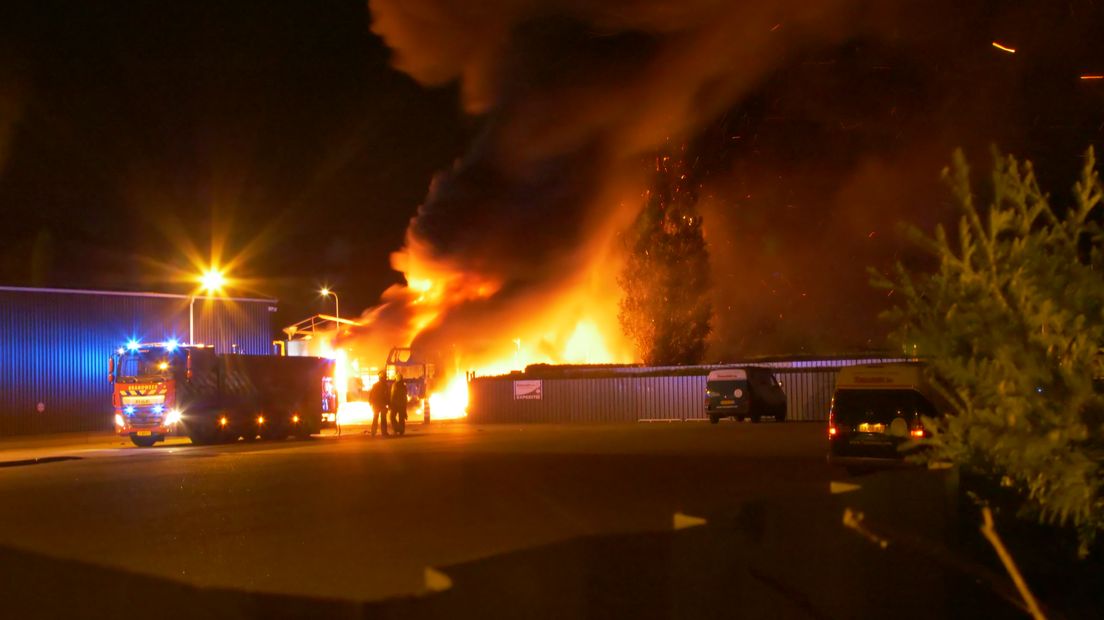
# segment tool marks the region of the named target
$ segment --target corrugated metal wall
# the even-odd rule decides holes
[[[705,420],[704,399],[706,375],[684,376],[640,376],[577,378],[542,378],[542,394],[539,400],[515,400],[513,390],[514,381],[541,378],[521,375],[476,378],[469,385],[469,420],[474,423],[577,422],[630,422],[656,420]],[[849,364],[832,359],[830,367],[773,368],[787,396],[787,421],[826,421],[839,367]],[[851,363],[871,363],[888,360],[863,359]],[[650,369],[635,369],[640,374]]]
[[[0,436],[54,432],[110,430],[112,426],[107,361],[113,350],[131,338],[152,342],[173,337],[187,341],[189,300],[187,296],[148,294],[119,294],[89,291],[0,288]],[[209,302],[199,299],[195,305],[196,341],[214,343],[220,351],[230,351],[234,343],[244,353],[262,354],[270,352],[272,331],[269,308],[276,306],[273,300],[238,300]]]

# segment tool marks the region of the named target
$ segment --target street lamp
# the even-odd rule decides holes
[[[337,293],[327,287],[323,287],[320,291],[320,294],[324,297],[333,296],[335,303],[335,318],[340,319],[339,305],[339,301]]]
[[[213,268],[208,270],[199,276],[200,288],[208,295],[219,292],[226,283],[226,277],[222,272]],[[189,311],[189,344],[194,344],[194,304],[197,296],[193,293],[190,298]]]

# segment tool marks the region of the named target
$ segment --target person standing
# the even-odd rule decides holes
[[[390,395],[390,387],[386,379],[386,373],[381,371],[378,376],[378,380],[372,387],[369,392],[369,402],[374,412],[371,433],[372,437],[376,436],[377,428],[382,426],[382,436],[388,436],[388,414]]]
[[[408,398],[406,385],[401,373],[397,373],[394,381],[391,387],[390,398],[390,411],[392,418],[392,424],[397,435],[403,435],[405,432],[405,424],[407,413],[407,406]]]

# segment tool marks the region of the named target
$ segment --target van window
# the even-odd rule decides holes
[[[936,410],[929,400],[914,390],[841,390],[836,393],[834,407],[835,418],[839,423],[851,425],[864,422],[891,423],[896,416],[911,420],[918,414],[933,416]]]
[[[707,381],[706,390],[728,396],[733,395],[736,389],[746,389],[746,382],[741,380],[722,380],[720,381]]]

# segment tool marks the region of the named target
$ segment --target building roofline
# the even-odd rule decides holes
[[[109,291],[81,289],[47,288],[21,287],[4,286],[0,285],[0,291],[34,293],[69,294],[100,296],[112,296],[158,298],[166,298],[188,300],[193,298],[203,300],[219,300],[239,302],[253,302],[278,303],[278,299],[265,298],[228,297],[220,296],[172,294],[168,293],[144,292]]]

